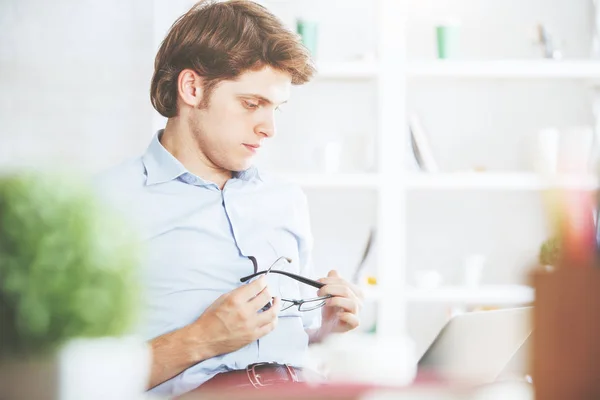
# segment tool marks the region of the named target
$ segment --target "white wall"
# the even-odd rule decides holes
[[[143,0],[72,1],[14,0],[0,2],[0,23],[5,39],[0,49],[0,120],[3,124],[0,134],[0,164],[44,164],[74,166],[92,171],[111,165],[142,151],[151,136],[149,86],[152,69],[152,8]]]

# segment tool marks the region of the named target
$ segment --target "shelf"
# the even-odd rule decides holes
[[[408,173],[406,183],[408,190],[497,190],[536,191],[556,189],[595,190],[600,187],[600,178],[589,175],[558,175],[552,178],[546,178],[534,173],[458,172],[456,173]],[[378,174],[374,173],[305,173],[283,172],[275,176],[307,188],[362,188],[377,189],[380,183]]]
[[[405,295],[406,300],[411,303],[422,303],[454,305],[505,306],[531,304],[534,299],[534,289],[530,287],[521,285],[485,285],[477,288],[471,288],[455,286],[450,286],[433,289],[416,289],[412,288],[408,289]],[[364,289],[366,299],[377,300],[381,298],[381,293],[375,288],[368,287]]]
[[[376,62],[362,61],[352,61],[348,62],[327,62],[317,63],[316,67],[317,69],[317,73],[316,78],[319,79],[333,80],[342,79],[369,79],[376,78],[378,74],[378,68]]]
[[[407,298],[409,302],[450,304],[491,306],[528,304],[534,301],[534,289],[530,287],[518,285],[487,285],[477,288],[447,287],[432,290],[420,289],[412,289],[407,292]]]
[[[456,189],[514,190],[546,190],[555,188],[566,189],[595,190],[599,185],[598,179],[593,176],[561,175],[551,178],[544,178],[534,173],[502,173],[480,172],[465,172],[463,173],[416,173],[410,174],[407,183],[408,189],[425,190]]]
[[[432,61],[409,62],[407,76],[417,78],[439,77],[454,78],[484,78],[531,79],[535,78],[542,79],[571,79],[600,80],[600,61],[584,60],[503,60],[475,61],[436,60]]]
[[[294,173],[283,173],[276,176],[286,180],[308,188],[377,188],[378,184],[378,175],[369,173],[310,173],[306,174]]]
[[[475,61],[448,60],[414,61],[408,63],[406,73],[408,78],[437,78],[522,79],[566,79],[600,81],[600,61],[583,60],[485,60]],[[378,63],[374,61],[336,61],[332,62],[316,62],[317,79],[333,80],[358,79],[372,79],[378,77],[380,69]]]

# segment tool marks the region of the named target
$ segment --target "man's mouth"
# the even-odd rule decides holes
[[[253,153],[256,153],[260,147],[260,145],[258,144],[243,144],[245,147]]]

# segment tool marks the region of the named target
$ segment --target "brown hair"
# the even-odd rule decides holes
[[[155,109],[164,117],[174,117],[178,114],[177,106],[178,92],[177,85],[178,77],[182,70],[189,68],[197,72],[204,80],[204,104],[208,101],[212,91],[221,80],[234,79],[247,70],[252,70],[267,66],[289,73],[293,84],[299,85],[308,82],[315,72],[308,51],[300,42],[298,36],[284,27],[280,20],[262,6],[247,0],[232,0],[220,3],[209,0],[201,0],[174,23],[162,43],[156,56],[151,88],[151,101]]]

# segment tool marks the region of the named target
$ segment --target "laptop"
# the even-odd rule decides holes
[[[532,317],[533,307],[524,307],[499,310],[471,312],[452,317],[446,324],[420,359],[418,364],[419,374],[432,375],[438,378],[472,384],[486,384],[501,380],[505,377],[526,379],[523,375],[527,373],[527,363],[526,344],[532,333]]]

